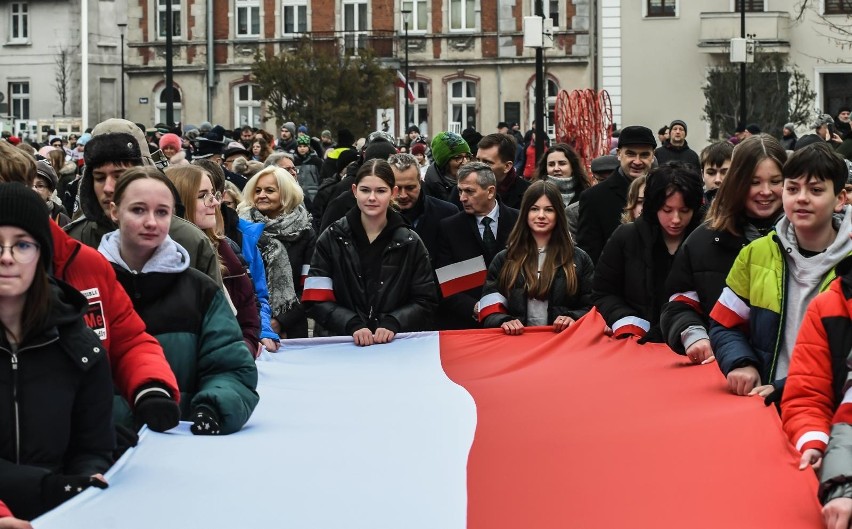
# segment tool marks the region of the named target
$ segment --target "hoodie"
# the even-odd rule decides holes
[[[799,250],[794,228],[786,216],[782,217],[776,225],[776,233],[785,253],[787,285],[784,298],[784,319],[783,324],[784,334],[778,357],[778,365],[776,371],[776,380],[786,377],[789,368],[791,353],[808,305],[824,285],[826,276],[833,273],[835,266],[844,258],[852,252],[852,240],[849,235],[852,231],[852,208],[846,205],[842,213],[834,215],[834,227],[837,231],[837,238],[824,252],[810,257],[804,257]]]
[[[120,255],[120,232],[116,231],[105,235],[98,250],[112,263],[119,281],[133,301],[134,308],[145,323],[148,331],[159,341],[180,387],[181,420],[191,421],[199,410],[203,409],[217,418],[223,434],[237,432],[247,421],[258,401],[256,390],[257,370],[252,357],[243,339],[242,333],[222,290],[203,274],[189,267],[189,254],[168,236],[139,271],[132,271]]]
[[[189,255],[187,251],[168,236],[144,265],[141,271],[133,271],[120,256],[120,246],[121,238],[119,229],[105,235],[102,239],[98,250],[109,261],[132,273],[179,273],[189,268]]]

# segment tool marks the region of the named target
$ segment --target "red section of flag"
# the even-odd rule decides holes
[[[731,395],[716,365],[694,366],[662,344],[637,345],[635,340],[619,340],[603,336],[604,322],[595,310],[560,335],[547,328],[528,329],[521,336],[506,336],[498,329],[441,333],[441,357],[446,374],[475,397],[477,412],[477,431],[468,462],[468,529],[560,528],[573,527],[587,529],[688,527],[695,529],[774,527],[810,529],[823,528],[814,473],[797,469],[799,457],[782,432],[778,414],[759,399]]]
[[[446,297],[475,288],[483,287],[488,272],[484,269],[483,271],[464,276],[441,283],[440,287],[443,296]]]

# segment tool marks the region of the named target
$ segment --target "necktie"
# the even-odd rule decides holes
[[[486,216],[480,221],[484,228],[482,238],[484,246],[488,255],[491,257],[496,254],[497,248],[497,242],[490,226],[493,221],[491,218]]]

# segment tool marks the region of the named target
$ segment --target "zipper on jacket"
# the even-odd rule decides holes
[[[15,448],[16,464],[21,464],[20,451],[20,418],[18,396],[18,362],[17,353],[12,352],[11,355],[12,377],[12,394],[15,434]]]
[[[778,245],[781,253],[781,298],[778,331],[775,343],[772,362],[766,383],[771,384],[775,379],[775,374],[777,365],[781,342],[784,332],[786,313],[786,303],[787,299],[786,286],[786,251],[776,233],[773,238]]]

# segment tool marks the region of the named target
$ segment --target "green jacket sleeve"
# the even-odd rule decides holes
[[[239,326],[221,291],[217,291],[207,309],[198,341],[198,391],[192,399],[191,407],[194,411],[199,405],[208,406],[217,412],[223,434],[229,434],[240,430],[250,417],[259,400],[256,390],[258,377],[256,365],[244,342]]]

